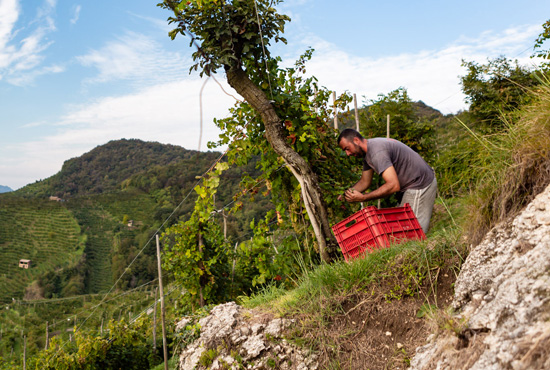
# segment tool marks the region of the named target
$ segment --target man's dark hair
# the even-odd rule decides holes
[[[339,135],[337,140],[337,144],[339,145],[341,140],[345,138],[346,140],[351,142],[354,138],[358,138],[362,140],[363,140],[363,136],[357,131],[353,129],[349,128],[347,128],[342,131]]]

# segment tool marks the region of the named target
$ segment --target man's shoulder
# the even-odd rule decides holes
[[[367,139],[367,148],[371,148],[376,149],[373,151],[378,151],[386,149],[390,143],[391,139],[380,137],[376,137],[378,138],[373,138]]]

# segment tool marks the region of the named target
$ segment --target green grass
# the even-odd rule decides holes
[[[338,302],[351,295],[361,292],[367,292],[376,287],[380,286],[387,281],[392,281],[398,283],[393,292],[394,298],[416,293],[415,279],[425,279],[431,270],[437,268],[450,267],[458,270],[466,254],[464,245],[460,242],[458,229],[454,228],[431,233],[429,239],[425,241],[413,241],[397,245],[368,254],[363,258],[354,260],[349,263],[341,261],[329,265],[324,264],[312,269],[303,269],[302,274],[297,278],[295,289],[287,290],[271,285],[251,296],[242,298],[243,304],[249,307],[268,306],[281,314],[297,312],[323,315],[322,310],[330,310],[338,306]],[[400,281],[403,273],[406,279]]]
[[[532,103],[518,111],[514,122],[504,122],[504,129],[498,133],[487,136],[479,136],[472,132],[479,145],[479,150],[474,152],[476,167],[471,169],[480,173],[479,179],[470,197],[469,207],[470,221],[467,226],[471,242],[475,243],[479,242],[489,229],[499,222],[516,214],[550,183],[550,81],[545,80],[538,90],[531,92],[533,99]]]
[[[173,370],[178,369],[178,360],[177,356],[173,356],[175,357],[170,358],[168,362],[168,369]],[[164,362],[160,364],[149,370],[163,370],[165,369],[164,364]]]

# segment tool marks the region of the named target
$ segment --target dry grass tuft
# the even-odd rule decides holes
[[[499,222],[516,215],[538,194],[550,183],[550,82],[544,84],[536,91],[532,92],[535,98],[533,103],[522,110],[518,123],[507,123],[507,130],[499,134],[481,138],[485,144],[483,152],[478,154],[485,164],[480,170],[484,172],[481,180],[471,198],[470,207],[470,241],[476,245],[491,227]]]

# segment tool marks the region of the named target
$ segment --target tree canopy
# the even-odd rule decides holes
[[[166,0],[159,6],[172,10],[175,16],[169,18],[169,23],[178,26],[170,32],[170,37],[175,38],[178,34],[190,36],[192,44],[196,49],[192,55],[196,63],[191,69],[210,76],[223,67],[228,83],[247,101],[233,108],[231,118],[217,121],[218,126],[222,129],[222,144],[229,144],[232,151],[229,156],[240,162],[254,154],[261,155],[260,165],[275,194],[281,199],[278,211],[286,214],[283,208],[293,208],[287,214],[298,214],[295,220],[305,217],[309,222],[316,241],[316,245],[323,260],[328,261],[337,248],[336,241],[330,228],[330,214],[335,208],[326,204],[336,198],[333,193],[341,188],[338,174],[346,172],[333,170],[341,163],[341,152],[335,150],[335,131],[328,126],[329,115],[334,113],[328,106],[329,91],[318,87],[314,78],[304,78],[305,63],[311,56],[312,51],[307,51],[294,68],[279,68],[280,58],[273,56],[269,49],[271,42],[287,42],[281,35],[289,17],[279,14],[274,7],[280,0],[245,0],[201,2],[196,1],[187,2]],[[337,101],[337,106],[342,107],[350,100],[345,94]]]

